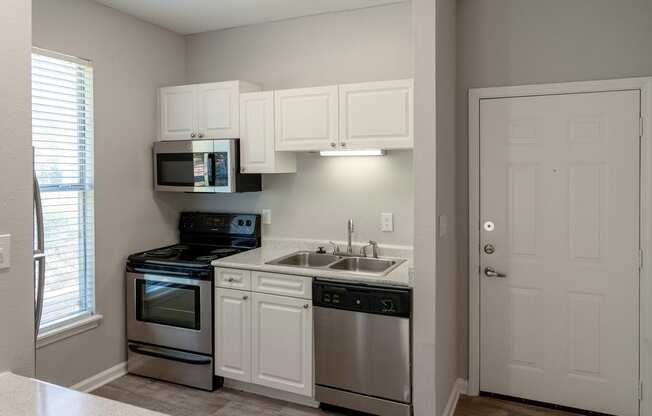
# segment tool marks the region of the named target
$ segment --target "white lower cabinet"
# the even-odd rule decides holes
[[[313,397],[313,330],[312,301],[302,292],[303,297],[284,296],[223,287],[218,279],[215,293],[215,374],[225,378],[252,383],[304,396]],[[299,279],[312,280],[306,277],[273,274],[277,280],[284,281],[281,277],[285,276],[287,281],[293,281]],[[218,268],[215,275],[220,275],[221,271],[228,270]]]
[[[251,292],[240,290],[217,288],[215,299],[215,322],[216,326],[215,337],[215,370],[217,375],[246,382],[251,382]]]
[[[253,349],[253,382],[269,387],[311,397],[313,390],[312,361],[312,304],[309,300],[258,293],[254,293],[253,301]]]

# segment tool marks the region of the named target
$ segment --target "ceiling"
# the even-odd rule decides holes
[[[190,34],[266,22],[330,12],[349,10],[402,2],[410,0],[135,0],[94,0],[100,3],[110,7],[181,34]]]

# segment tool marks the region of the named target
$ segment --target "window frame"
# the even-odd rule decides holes
[[[84,94],[83,101],[90,109],[84,108],[79,116],[84,118],[84,122],[80,124],[86,127],[90,124],[90,132],[84,132],[84,143],[78,145],[86,147],[86,151],[79,155],[79,170],[73,183],[55,185],[51,184],[38,186],[43,196],[50,192],[78,192],[79,216],[84,235],[79,237],[78,241],[80,254],[79,258],[80,296],[79,301],[82,306],[80,311],[40,325],[36,346],[38,348],[94,328],[100,325],[103,315],[97,314],[95,300],[95,234],[94,189],[95,185],[94,170],[94,70],[93,63],[89,60],[76,57],[33,46],[30,69],[34,62],[34,55],[61,60],[71,63],[84,66],[87,70],[84,76],[91,78],[80,80],[90,87],[90,94]],[[32,112],[32,126],[34,122],[34,112]],[[91,121],[85,120],[90,113]]]

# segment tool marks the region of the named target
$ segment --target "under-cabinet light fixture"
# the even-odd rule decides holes
[[[386,156],[386,150],[382,149],[361,149],[359,150],[328,150],[320,151],[321,156]]]

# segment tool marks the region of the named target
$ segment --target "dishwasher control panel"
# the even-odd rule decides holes
[[[317,306],[376,314],[410,318],[411,314],[412,293],[410,288],[393,288],[352,283],[315,280],[313,284],[313,305]]]

